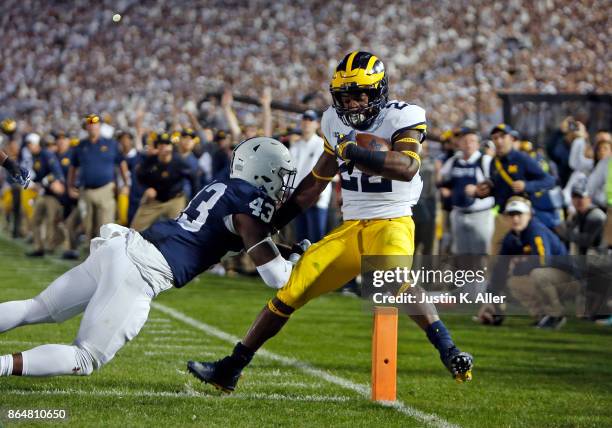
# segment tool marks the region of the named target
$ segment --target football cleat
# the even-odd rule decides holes
[[[229,357],[226,357],[215,362],[200,362],[188,361],[188,370],[191,373],[201,381],[212,385],[219,390],[225,393],[230,393],[234,391],[237,383],[241,375],[241,370],[236,368]]]
[[[465,352],[461,352],[458,348],[452,347],[447,352],[446,357],[442,359],[443,362],[450,372],[457,383],[467,382],[472,380],[472,376],[473,358],[471,354]]]

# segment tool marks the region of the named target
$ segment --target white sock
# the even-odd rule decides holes
[[[0,332],[4,332],[19,326],[28,324],[45,323],[54,322],[45,305],[37,299],[31,299],[27,300],[7,302],[0,304]]]
[[[92,373],[93,369],[93,362],[90,354],[86,351],[75,346],[50,344],[37,347],[22,353],[23,359],[23,376],[31,376],[35,377],[46,376],[73,375],[88,375]]]
[[[0,356],[0,377],[5,376],[9,376],[12,374],[13,366],[13,356],[11,355],[3,355],[5,356]]]

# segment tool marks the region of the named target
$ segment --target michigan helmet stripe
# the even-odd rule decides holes
[[[348,72],[352,71],[352,67],[355,56],[361,52],[355,51],[348,56],[348,58],[346,68],[346,70],[344,71]]]
[[[366,69],[366,73],[368,73],[373,70],[374,65],[378,59],[376,56],[372,55],[369,59],[369,60],[365,68]]]

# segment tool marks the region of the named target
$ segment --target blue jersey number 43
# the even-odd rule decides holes
[[[227,187],[226,184],[217,182],[210,185],[203,189],[193,198],[189,204],[177,219],[178,224],[184,229],[190,232],[198,232],[203,226],[208,218],[209,212],[223,195]]]

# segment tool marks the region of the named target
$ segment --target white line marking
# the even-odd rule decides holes
[[[144,354],[146,356],[169,356],[173,357],[173,359],[177,357],[176,352],[150,351],[145,351]],[[215,353],[209,352],[198,352],[198,355],[202,355],[208,357],[212,357],[216,355]],[[179,360],[183,362],[185,361],[181,360]]]
[[[181,332],[176,330],[170,329],[155,329],[153,325],[151,327],[143,329],[143,332],[149,334],[163,335],[180,333]]]
[[[278,362],[286,366],[295,368],[312,376],[353,391],[361,395],[366,399],[370,400],[370,388],[366,385],[355,383],[347,379],[337,376],[316,368],[304,362],[291,358],[285,357],[275,353],[263,349],[257,352],[261,356],[270,360]],[[240,340],[237,336],[232,335],[215,327],[192,318],[181,312],[157,302],[152,302],[152,307],[160,311],[169,316],[221,340],[234,344]],[[458,427],[452,424],[437,415],[424,412],[407,405],[400,401],[390,403],[386,402],[379,403],[384,406],[392,408],[423,423],[433,426],[444,428]]]
[[[166,349],[173,350],[182,351],[197,350],[195,351],[201,350],[208,349],[206,345],[199,346],[193,345],[175,345],[161,344],[139,343],[135,343],[127,346],[130,348],[145,348],[154,350],[157,349]]]
[[[149,318],[146,323],[147,325],[152,324],[165,324],[172,323],[172,321],[166,318]]]
[[[237,393],[230,395],[210,395],[198,392],[194,390],[186,385],[185,392],[151,391],[134,391],[114,389],[95,389],[91,390],[69,389],[35,390],[3,390],[3,395],[31,396],[35,395],[62,396],[74,395],[79,396],[110,397],[178,398],[219,399],[230,400],[259,400],[282,401],[326,402],[347,402],[351,400],[351,397],[345,396],[328,396],[315,394],[303,395],[289,395],[274,393],[270,394],[262,393]]]
[[[212,342],[211,341],[201,337],[197,338],[195,337],[177,337],[161,336],[163,337],[158,337],[150,339],[153,342],[162,342],[166,343],[170,342],[189,343],[196,345],[204,345]]]

